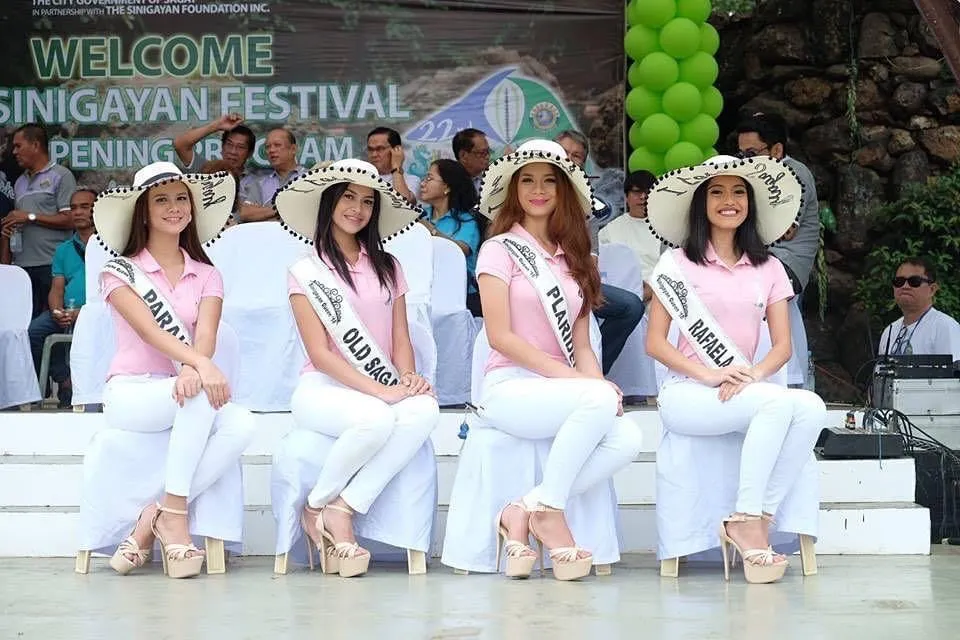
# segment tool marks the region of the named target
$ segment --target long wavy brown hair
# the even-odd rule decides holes
[[[596,263],[591,254],[591,244],[586,221],[587,213],[583,211],[573,185],[565,173],[554,165],[550,165],[556,180],[556,207],[548,222],[548,235],[551,241],[562,246],[571,275],[581,289],[584,302],[580,313],[581,317],[603,304],[600,276]],[[507,232],[516,224],[521,223],[526,215],[519,200],[517,185],[521,171],[516,171],[511,179],[504,204],[492,222],[488,231],[488,238]]]
[[[149,237],[148,210],[149,212],[148,195],[154,187],[150,187],[140,194],[135,203],[130,235],[124,249],[121,254],[126,257],[134,256],[146,248]],[[205,252],[199,238],[196,225],[197,208],[191,190],[186,188],[191,205],[191,215],[187,227],[180,233],[178,245],[194,260],[210,265],[213,264]]]

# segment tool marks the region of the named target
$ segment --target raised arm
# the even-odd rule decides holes
[[[194,153],[193,148],[197,143],[209,135],[218,131],[227,131],[231,130],[243,121],[239,114],[228,113],[215,120],[195,128],[190,129],[174,138],[174,148],[181,162],[186,166],[190,166],[193,162]]]

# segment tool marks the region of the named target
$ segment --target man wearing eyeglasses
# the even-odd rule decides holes
[[[213,158],[203,158],[194,151],[194,146],[208,136],[221,131],[221,158],[230,165],[233,174],[239,185],[238,192],[233,211],[234,219],[239,221],[239,211],[240,203],[250,200],[250,192],[255,187],[256,177],[247,171],[247,163],[254,152],[256,140],[253,131],[242,123],[242,117],[238,114],[228,113],[215,120],[182,133],[174,139],[174,148],[185,172],[198,174],[205,161]]]
[[[935,271],[927,261],[921,258],[910,258],[900,265],[892,281],[894,300],[904,316],[887,327],[881,336],[877,355],[934,355],[951,354],[954,363],[960,363],[960,325],[955,319],[933,307],[935,295],[939,287]]]
[[[452,139],[452,148],[455,159],[462,165],[469,175],[479,198],[481,177],[488,167],[490,162],[491,150],[484,131],[473,128],[468,128],[457,132]]]

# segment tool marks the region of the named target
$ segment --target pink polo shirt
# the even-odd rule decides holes
[[[707,265],[699,265],[690,261],[681,249],[673,249],[673,255],[690,285],[721,327],[736,345],[748,361],[752,362],[756,353],[761,322],[765,316],[767,307],[777,302],[792,298],[794,294],[789,279],[781,262],[772,255],[763,265],[755,266],[745,253],[732,268],[719,259],[712,245],[708,243],[705,254]],[[702,362],[690,343],[680,334],[679,350],[689,359]]]
[[[408,292],[408,286],[400,264],[392,257],[395,269],[396,283],[389,290],[382,288],[366,251],[362,246],[360,256],[355,264],[346,263],[355,287],[350,287],[334,269],[331,262],[324,257],[324,262],[330,268],[356,315],[360,318],[383,353],[392,359],[393,343],[393,303]],[[303,289],[292,275],[288,273],[288,295],[305,294]],[[328,348],[346,361],[332,337],[328,332]],[[308,355],[300,373],[317,371]]]
[[[171,287],[170,282],[152,255],[145,249],[135,256],[128,258],[142,270],[158,290],[172,305],[177,315],[194,337],[200,301],[203,297],[223,298],[223,282],[220,274],[215,267],[193,259],[181,248],[184,259],[184,270],[175,286]],[[176,371],[170,358],[142,340],[135,331],[113,306],[108,303],[114,322],[116,341],[116,351],[109,368],[107,379],[117,375],[135,375],[150,374],[175,376]],[[113,274],[102,274],[100,278],[102,295],[105,301],[115,289],[128,285]]]
[[[552,328],[549,318],[541,303],[536,290],[511,257],[501,243],[492,237],[481,246],[477,260],[476,275],[487,274],[497,277],[508,284],[511,330],[529,343],[557,361],[566,364],[566,358]],[[563,289],[571,322],[579,316],[583,303],[582,295],[579,286],[570,273],[562,247],[558,246],[556,252],[546,260]],[[492,348],[485,367],[485,373],[498,368],[517,366],[513,361]],[[516,224],[509,232],[519,236],[546,255],[547,251],[520,225]]]

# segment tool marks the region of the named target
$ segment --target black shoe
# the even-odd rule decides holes
[[[63,409],[72,407],[72,386],[64,387],[61,385],[58,390],[58,408]]]

